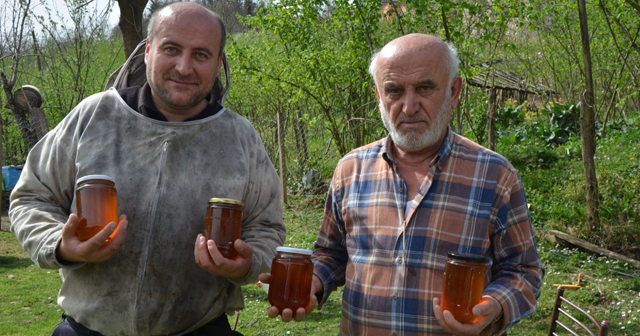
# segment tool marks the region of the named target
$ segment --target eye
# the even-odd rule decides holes
[[[417,90],[420,93],[425,93],[431,90],[431,87],[427,86],[419,86]]]
[[[208,58],[207,54],[200,52],[196,53],[196,55],[197,59],[206,60]]]
[[[175,47],[169,46],[170,47],[166,47],[165,50],[165,51],[169,53],[173,53],[177,52],[177,49]]]
[[[385,90],[388,95],[398,95],[402,93],[402,89],[397,87],[390,87],[392,88],[388,88]]]

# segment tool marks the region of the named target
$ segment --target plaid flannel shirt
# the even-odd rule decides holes
[[[355,150],[345,156],[336,167],[326,201],[324,217],[313,256],[315,271],[325,287],[320,306],[336,287],[346,284],[342,301],[342,319],[340,329],[342,335],[447,335],[436,320],[432,307],[432,298],[440,297],[447,252],[454,251],[488,256],[484,295],[492,295],[503,307],[503,318],[493,325],[493,334],[500,334],[523,318],[535,312],[544,270],[538,258],[525,195],[519,175],[504,157],[448,130],[444,144],[430,164],[430,168],[414,200],[407,200],[406,186],[389,151],[389,137]],[[405,222],[405,208],[408,201],[412,203]],[[407,265],[417,273],[412,274]]]

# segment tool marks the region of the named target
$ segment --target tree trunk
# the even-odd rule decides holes
[[[148,1],[149,0],[117,0],[120,11],[119,27],[122,33],[125,56],[127,59],[140,41],[143,40],[143,28],[142,19],[144,10]]]
[[[0,70],[0,75],[2,79],[2,84],[5,95],[7,99],[7,103],[13,114],[16,121],[21,132],[22,137],[25,143],[30,150],[37,143],[37,139],[35,134],[27,117],[26,116],[25,112],[17,107],[14,101],[12,92],[13,86],[9,82],[4,72]]]
[[[283,123],[281,119],[281,113],[277,111],[277,135],[278,141],[279,163],[279,169],[281,184],[281,195],[282,205],[287,204],[287,197],[286,174],[285,147],[284,144],[284,130]]]
[[[495,151],[496,147],[496,137],[495,122],[495,118],[497,91],[493,86],[490,90],[490,94],[489,99],[487,115],[487,145],[490,150]]]
[[[295,125],[298,149],[301,154],[303,155],[302,160],[302,167],[306,166],[308,159],[308,151],[306,138],[305,123],[303,122],[301,113],[299,108],[297,111],[297,116]]]
[[[594,162],[595,146],[595,122],[594,113],[595,99],[593,85],[590,46],[585,0],[577,0],[579,14],[582,43],[585,80],[586,90],[582,95],[581,106],[581,117],[580,121],[583,163],[586,181],[587,211],[587,223],[592,230],[597,229],[599,225],[598,206],[598,188]]]

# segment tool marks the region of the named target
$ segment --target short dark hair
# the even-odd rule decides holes
[[[175,2],[166,3],[157,8],[152,14],[149,21],[147,29],[147,37],[151,42],[153,39],[157,18],[162,9],[169,6],[180,2],[179,1]],[[227,36],[226,32],[226,28],[221,18],[217,13],[212,10],[197,3],[193,3],[199,6],[208,11],[217,21],[220,27],[221,33],[221,37],[219,55],[220,56],[224,50],[226,43]]]

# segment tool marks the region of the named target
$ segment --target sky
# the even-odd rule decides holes
[[[103,13],[111,1],[111,11],[108,20],[110,28],[118,24],[120,11],[117,3],[115,0],[93,0],[88,4],[86,6],[89,11],[98,11]],[[57,22],[69,19],[68,10],[64,0],[46,0],[48,6],[52,11],[52,19]],[[32,0],[32,7],[34,14],[47,17],[47,13],[45,7],[41,5],[40,0]],[[41,27],[34,19],[34,23],[36,32],[41,31]],[[60,14],[61,18],[55,13],[56,11]],[[90,2],[88,0],[82,3]]]

